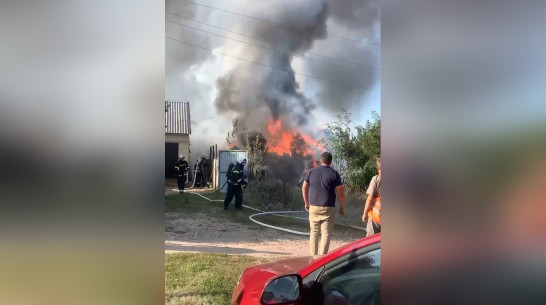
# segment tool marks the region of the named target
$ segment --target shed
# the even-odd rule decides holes
[[[190,156],[190,142],[189,135],[191,134],[190,111],[189,102],[177,102],[165,101],[165,177],[171,178],[175,176],[174,169],[174,165],[179,155],[183,154],[188,162],[191,163]]]

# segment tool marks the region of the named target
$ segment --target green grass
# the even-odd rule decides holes
[[[263,258],[257,258],[246,256],[232,256],[223,254],[207,253],[176,253],[172,254],[165,254],[165,304],[178,305],[229,305],[233,289],[236,284],[237,279],[243,270],[249,266],[266,262],[268,261]]]
[[[258,212],[249,209],[237,210],[234,207],[234,200],[231,204],[228,211],[223,211],[223,202],[210,202],[199,196],[186,193],[182,195],[174,193],[170,195],[165,195],[165,206],[166,212],[180,212],[189,215],[196,215],[203,214],[214,218],[225,219],[248,226],[253,229],[262,230],[267,229],[252,222],[248,217]],[[345,216],[342,218],[336,217],[336,223],[343,225],[351,225],[364,227],[361,218],[363,206],[359,198],[349,196],[347,202]],[[289,229],[305,232],[309,230],[309,223],[305,220],[293,219],[269,215],[256,216],[255,219],[264,223],[272,225],[279,226]],[[214,191],[200,193],[204,196],[211,199],[224,200],[225,194]],[[303,209],[303,198],[296,208],[303,211],[301,213],[291,214],[286,214],[301,217],[308,217],[308,215]],[[253,206],[251,197],[252,193],[244,193],[243,197],[244,201],[243,204]],[[297,194],[295,190],[293,196],[297,198]]]
[[[234,200],[230,205],[226,212],[223,208],[223,202],[210,202],[197,195],[184,193],[183,195],[178,194],[168,195],[165,196],[165,206],[166,212],[180,212],[189,215],[205,214],[206,216],[222,219],[228,219],[235,222],[247,225],[251,225],[257,229],[263,229],[264,227],[256,225],[247,217],[257,212],[248,209],[236,210],[234,206]],[[204,196],[211,199],[224,199],[225,194],[211,191],[212,192],[200,193]]]

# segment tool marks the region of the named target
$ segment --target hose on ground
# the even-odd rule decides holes
[[[283,217],[298,219],[304,220],[308,220],[308,218],[286,215],[282,214],[301,213],[304,211],[272,211],[268,212],[264,211],[245,205],[242,206],[245,208],[259,212],[249,216],[250,220],[259,225],[278,230],[294,234],[308,236],[311,234],[308,232],[303,232],[284,228],[267,224],[266,224],[253,218],[257,216],[268,215],[273,215]],[[225,200],[216,200],[208,198],[198,193],[186,191],[185,193],[196,195],[201,197],[206,200],[210,202],[222,202]],[[363,229],[358,227],[347,225],[346,226],[356,229],[362,230]],[[178,189],[173,189],[173,191],[178,191]]]

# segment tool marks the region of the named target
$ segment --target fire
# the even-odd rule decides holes
[[[270,121],[268,125],[268,129],[271,136],[276,135],[282,128],[282,123],[280,120],[276,120],[270,119]]]
[[[283,125],[281,120],[276,120],[270,119],[268,126],[269,135],[270,135],[268,142],[268,151],[281,156],[286,153],[291,156],[294,154],[305,156],[313,154],[311,148],[315,146],[317,141],[310,136],[304,133],[293,130],[284,130]]]

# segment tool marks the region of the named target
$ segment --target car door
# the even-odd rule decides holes
[[[318,269],[303,280],[306,287],[306,295],[302,303],[307,304],[340,305],[373,305],[380,304],[380,244],[374,245],[355,250],[327,264],[323,267]]]

